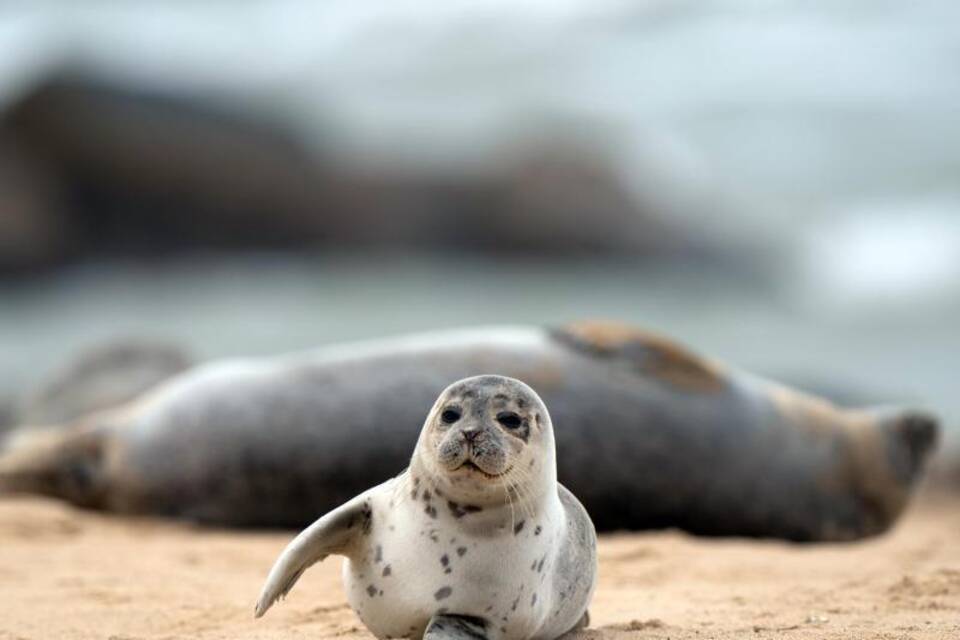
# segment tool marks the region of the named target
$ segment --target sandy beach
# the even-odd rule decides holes
[[[801,546],[767,541],[698,539],[675,531],[601,536],[600,581],[591,609],[592,625],[581,637],[596,640],[620,638],[960,638],[960,502],[926,499],[915,505],[893,532],[874,540],[846,545]],[[169,638],[371,638],[346,604],[339,579],[340,560],[334,557],[308,571],[288,599],[259,621],[252,617],[253,602],[270,565],[293,532],[241,532],[204,529],[169,521],[107,517],[39,499],[6,499],[0,502],[0,640],[30,640],[51,638],[133,640]]]

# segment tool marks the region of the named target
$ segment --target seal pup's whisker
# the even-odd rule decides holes
[[[507,491],[511,506],[511,531],[516,527],[516,522],[513,511],[515,507],[521,509],[521,515],[525,515],[523,512],[525,500],[521,489],[517,483],[510,477],[504,477],[504,484],[508,487]]]
[[[529,487],[533,478],[531,473],[515,465],[513,469],[507,475],[506,480],[513,486],[515,495],[517,496],[520,508],[523,510],[525,517],[533,519],[533,509],[531,492],[524,487]]]
[[[405,489],[407,485],[407,479],[409,475],[409,467],[393,477],[389,482],[391,483],[391,501],[396,500],[402,493]]]
[[[512,493],[508,479],[503,476],[499,477],[500,482],[504,489],[505,494],[510,511],[510,516],[511,520],[510,529],[512,530],[515,525],[515,517]]]

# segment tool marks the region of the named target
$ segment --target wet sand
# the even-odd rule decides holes
[[[845,545],[800,546],[768,541],[698,539],[676,532],[606,535],[600,541],[600,582],[591,608],[592,628],[579,636],[584,640],[631,638],[855,638],[960,638],[960,501],[926,500],[915,506],[892,533],[870,541]],[[346,604],[339,580],[340,561],[334,557],[307,572],[289,598],[259,620],[253,620],[252,605],[271,563],[293,533],[257,533],[210,530],[165,521],[105,517],[36,498],[0,500],[0,640],[57,638],[129,640],[171,638],[334,638],[371,639]]]

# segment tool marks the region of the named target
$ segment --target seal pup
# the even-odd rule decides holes
[[[289,543],[272,568],[255,607],[255,616],[261,617],[277,599],[286,595],[306,568],[332,554],[344,555],[343,577],[350,605],[377,638],[419,637],[472,640],[509,638],[550,640],[587,623],[587,607],[594,589],[597,562],[595,529],[585,509],[570,492],[557,482],[553,430],[546,406],[531,388],[516,379],[486,374],[452,383],[438,398],[425,421],[408,469],[397,477],[363,493],[318,520]]]
[[[563,453],[557,476],[587,507],[598,530],[678,527],[697,534],[772,537],[801,541],[851,540],[889,529],[904,508],[937,438],[937,422],[922,411],[894,408],[848,409],[705,359],[665,338],[622,323],[584,322],[562,327],[510,326],[454,330],[324,347],[311,352],[273,358],[213,362],[179,374],[126,405],[53,429],[22,429],[9,435],[0,457],[0,490],[40,493],[60,497],[82,506],[117,512],[175,516],[215,525],[301,527],[366,489],[399,473],[409,462],[409,447],[422,423],[422,412],[451,381],[491,371],[528,382],[540,392],[558,426],[554,434]]]

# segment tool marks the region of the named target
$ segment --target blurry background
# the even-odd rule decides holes
[[[34,0],[0,5],[0,395],[9,417],[18,396],[86,346],[118,337],[150,337],[184,345],[199,358],[280,352],[344,340],[467,324],[556,322],[607,316],[649,326],[736,365],[841,397],[920,403],[958,423],[960,406],[955,370],[960,352],[960,5],[955,0],[685,1],[552,0],[548,2],[369,2],[361,0],[223,2]]]

